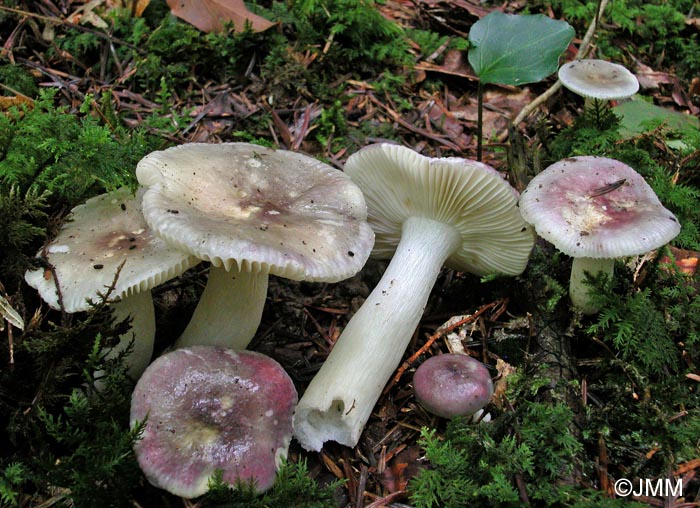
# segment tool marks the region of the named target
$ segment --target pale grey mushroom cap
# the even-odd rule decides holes
[[[521,196],[520,208],[523,218],[535,227],[537,234],[571,257],[614,258],[646,253],[667,243],[679,233],[681,228],[675,216],[661,204],[654,192],[641,175],[624,163],[610,158],[590,156],[581,156],[564,159],[553,164],[533,178]]]
[[[364,192],[368,207],[369,221],[376,234],[373,256],[384,259],[391,258],[401,237],[402,225],[409,217],[423,217],[452,225],[461,235],[463,246],[446,260],[445,266],[479,275],[495,273],[517,275],[525,269],[534,241],[534,232],[521,217],[517,206],[518,194],[494,168],[482,163],[460,158],[429,158],[405,147],[389,144],[377,144],[363,148],[348,159],[344,169]]]
[[[569,62],[561,66],[558,72],[559,79],[564,87],[583,97],[604,100],[612,100],[628,98],[635,94],[640,87],[637,78],[624,66],[603,60],[595,59],[584,59]]]
[[[150,226],[166,241],[197,257],[230,271],[236,264],[241,271],[264,271],[291,279],[332,282],[344,279],[358,272],[367,260],[375,236],[366,221],[366,206],[361,191],[344,173],[311,157],[289,151],[277,150],[246,143],[203,144],[192,143],[149,154],[139,162],[136,173],[140,183],[148,188],[143,200],[144,215]]]
[[[141,212],[142,188],[135,195],[129,188],[121,188],[115,191],[94,197],[73,209],[66,223],[46,249],[47,261],[54,267],[60,288],[64,310],[70,313],[87,310],[89,306],[88,300],[96,301],[113,284],[118,268],[123,264],[111,296],[123,298],[146,291],[182,273],[199,262],[199,260],[170,246],[163,240],[155,236],[148,227]],[[25,279],[29,285],[38,290],[43,299],[54,309],[60,308],[56,282],[51,271],[41,268],[26,272]]]

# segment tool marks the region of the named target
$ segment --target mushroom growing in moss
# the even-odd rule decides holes
[[[520,210],[524,219],[533,226],[538,234],[565,254],[573,258],[569,291],[572,303],[585,314],[595,314],[599,309],[591,301],[588,288],[584,283],[586,271],[595,276],[601,274],[612,276],[616,258],[646,253],[667,243],[679,234],[681,228],[675,216],[661,204],[657,196],[641,175],[624,163],[610,158],[590,156],[579,156],[562,160],[550,166],[532,179],[520,198]]]
[[[132,427],[145,421],[145,428],[135,447],[138,462],[150,483],[173,494],[187,498],[197,497],[207,492],[210,479],[219,470],[223,479],[234,487],[237,482],[252,482],[259,493],[274,485],[277,470],[287,453],[292,434],[292,412],[297,400],[297,394],[291,379],[276,361],[260,353],[249,351],[238,351],[210,346],[193,346],[172,351],[156,359],[146,370],[138,382],[132,396],[130,419]]]
[[[202,260],[211,262],[208,281],[191,321],[176,343],[177,347],[199,344],[220,345],[237,349],[245,348],[259,326],[266,296],[269,274],[296,280],[335,282],[352,276],[366,263],[375,236],[366,221],[366,206],[361,191],[344,173],[305,155],[244,143],[205,144],[192,143],[149,154],[139,162],[136,172],[140,183],[148,188],[143,199],[144,216],[151,228],[170,244]]]
[[[413,378],[413,386],[416,399],[430,413],[446,418],[472,415],[487,405],[493,393],[493,385],[490,374],[485,365],[465,354],[452,353],[433,356],[425,361],[417,368]]]
[[[585,98],[585,105],[592,107],[596,126],[601,129],[604,124],[604,107],[609,101],[629,98],[639,90],[639,84],[637,78],[628,70],[624,66],[603,60],[595,59],[583,59],[569,62],[561,66],[558,72],[559,80],[563,86],[576,94]]]
[[[379,258],[392,258],[380,281],[361,307],[348,323],[325,362],[304,393],[295,412],[295,436],[306,449],[319,450],[325,441],[333,440],[348,446],[354,446],[385,384],[398,365],[421,318],[435,281],[443,265],[478,275],[497,273],[516,276],[525,269],[534,240],[534,233],[520,216],[517,205],[517,193],[493,168],[478,162],[457,158],[428,158],[400,145],[380,144],[364,148],[348,159],[344,170],[362,189],[367,200],[369,220],[377,236],[373,255]]]
[[[164,241],[154,235],[148,227],[141,212],[142,188],[135,195],[126,187],[113,192],[99,195],[74,208],[56,237],[45,249],[45,260],[53,267],[53,271],[42,268],[28,271],[24,276],[28,284],[38,290],[43,299],[53,308],[71,313],[89,310],[91,300],[96,300],[114,284],[112,295],[116,298],[110,305],[117,321],[131,317],[131,327],[128,333],[122,336],[118,345],[110,350],[107,357],[114,357],[134,339],[134,349],[126,360],[131,378],[137,379],[149,363],[153,350],[155,331],[155,318],[151,288],[179,275],[199,262],[196,258],[171,247]],[[38,257],[44,257],[43,250],[38,253]]]

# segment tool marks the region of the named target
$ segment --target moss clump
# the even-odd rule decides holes
[[[16,186],[22,194],[32,187],[37,193],[50,192],[54,205],[72,206],[99,192],[112,190],[125,185],[135,185],[135,165],[152,147],[144,134],[138,132],[128,133],[124,128],[116,127],[112,130],[89,115],[79,116],[64,107],[54,106],[56,91],[48,90],[41,93],[33,106],[10,110],[7,115],[0,115],[0,181],[3,185]],[[89,105],[83,111],[89,110]]]

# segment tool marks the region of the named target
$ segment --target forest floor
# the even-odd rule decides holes
[[[499,170],[520,193],[534,175],[557,160],[576,155],[600,155],[620,159],[640,171],[682,225],[682,233],[667,247],[617,263],[614,278],[592,281],[601,303],[600,313],[585,317],[570,306],[567,293],[571,260],[539,238],[525,273],[513,278],[480,277],[443,269],[400,368],[383,392],[356,448],[327,443],[320,453],[309,453],[292,440],[285,484],[263,498],[217,492],[197,500],[183,500],[149,485],[136,465],[127,421],[131,384],[112,363],[113,377],[103,395],[87,402],[74,396],[101,360],[93,341],[119,335],[103,305],[75,317],[50,309],[23,280],[37,252],[55,235],[72,207],[97,194],[135,183],[134,166],[146,153],[182,143],[247,141],[309,154],[341,169],[347,157],[368,144],[390,141],[432,157],[476,157],[479,78],[467,59],[472,25],[494,10],[512,14],[541,14],[571,23],[576,34],[559,63],[575,59],[598,6],[596,2],[431,0],[261,2],[249,8],[275,24],[262,30],[205,32],[172,15],[165,1],[16,0],[0,6],[0,286],[5,320],[0,358],[0,506],[326,506],[330,507],[533,506],[700,506],[700,134],[700,18],[696,3],[616,1],[607,6],[587,47],[588,56],[616,61],[635,72],[646,109],[618,104],[603,124],[590,121],[583,99],[564,89],[553,92],[515,126],[512,120],[556,83],[556,73],[525,86],[483,85],[483,161]],[[370,260],[360,274],[336,284],[293,282],[272,276],[261,326],[250,347],[277,360],[291,376],[301,396],[346,324],[380,278],[387,262]],[[468,314],[476,317],[452,331],[468,353],[490,367],[496,387],[487,422],[447,421],[423,410],[413,395],[411,375],[425,358],[451,350],[442,324]],[[166,350],[185,326],[206,281],[207,266],[200,265],[154,290],[157,321],[156,353]],[[241,2],[192,1],[194,11],[226,3],[234,15],[249,15]],[[616,487],[619,479],[660,487],[623,495]]]

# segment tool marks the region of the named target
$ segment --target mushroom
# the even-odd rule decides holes
[[[457,158],[428,158],[402,146],[379,144],[363,148],[348,159],[345,170],[364,192],[368,205],[369,221],[375,231],[376,239],[373,255],[379,258],[392,258],[379,283],[347,325],[323,365],[304,393],[295,412],[295,436],[306,449],[319,450],[328,439],[349,446],[354,446],[383,388],[400,361],[422,315],[433,286],[443,264],[454,269],[480,275],[496,273],[514,275],[524,271],[534,240],[534,233],[522,219],[517,207],[517,193],[493,168],[478,162]]]
[[[361,191],[344,173],[305,155],[244,143],[205,144],[192,143],[149,154],[139,162],[136,173],[140,183],[148,188],[142,201],[146,220],[156,233],[172,245],[211,264],[208,281],[189,324],[176,343],[177,347],[199,344],[219,345],[243,350],[253,337],[260,323],[270,274],[297,280],[335,282],[352,276],[364,265],[371,249],[374,235],[366,221],[366,206]]]
[[[197,497],[207,492],[209,480],[220,470],[224,481],[234,486],[239,482],[252,482],[259,493],[274,485],[277,470],[287,453],[292,434],[292,412],[298,396],[291,379],[276,361],[260,353],[249,351],[237,351],[211,346],[193,346],[172,351],[156,359],[146,370],[138,382],[132,395],[130,422],[132,428],[144,423],[143,432],[134,447],[139,465],[150,483],[173,494],[186,498]]]
[[[150,231],[141,213],[142,188],[135,195],[129,188],[121,188],[115,191],[97,196],[74,208],[56,238],[36,257],[45,258],[53,270],[41,268],[27,271],[24,277],[28,284],[39,291],[40,295],[52,308],[70,313],[89,310],[91,300],[98,298],[114,285],[112,293],[117,299],[109,304],[117,321],[131,317],[131,327],[128,333],[121,336],[119,344],[109,351],[107,358],[115,357],[134,340],[134,348],[127,360],[128,374],[136,380],[149,363],[153,350],[155,331],[155,317],[151,292],[152,288],[178,275],[198,263],[197,259],[169,246]]]
[[[608,101],[629,98],[639,90],[639,84],[637,78],[624,66],[603,60],[595,59],[583,59],[569,62],[561,66],[558,72],[558,77],[564,87],[585,98],[595,99]]]
[[[484,364],[465,354],[452,353],[436,355],[426,360],[417,368],[413,378],[413,386],[416,399],[430,413],[446,418],[472,415],[488,404],[494,389],[490,374]]]
[[[637,78],[628,70],[624,66],[603,60],[593,59],[573,60],[561,66],[558,72],[558,79],[564,87],[585,98],[585,105],[590,106],[592,101],[595,122],[599,129],[603,127],[603,105],[610,100],[617,100],[629,98],[639,90],[639,84]]]
[[[615,258],[646,253],[672,240],[680,231],[680,225],[674,215],[662,205],[652,189],[636,171],[624,163],[610,158],[591,156],[579,156],[561,160],[550,166],[533,178],[522,194],[519,205],[523,218],[534,227],[537,233],[566,255],[573,257],[569,290],[572,303],[585,314],[594,314],[599,310],[591,301],[588,288],[584,283],[585,273],[613,275]]]

